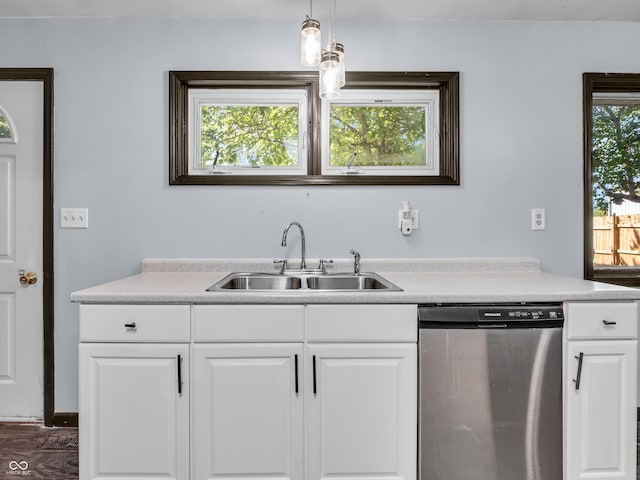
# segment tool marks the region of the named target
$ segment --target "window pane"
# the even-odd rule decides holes
[[[5,116],[0,113],[0,138],[4,139],[8,139],[12,138],[11,131],[9,124]]]
[[[299,114],[297,106],[257,106],[235,105],[202,105],[201,110],[201,166],[227,166],[294,167],[298,166],[299,132]]]
[[[592,113],[593,117],[592,171],[593,224],[593,262],[594,266],[640,266],[640,185],[640,105],[631,102],[621,103],[605,102],[601,100],[594,102]]]
[[[355,154],[353,164],[362,167],[408,167],[425,166],[427,142],[426,129],[426,106],[354,106],[332,105],[330,109],[330,166],[347,166]]]

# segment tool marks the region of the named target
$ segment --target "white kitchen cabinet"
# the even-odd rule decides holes
[[[370,305],[309,305],[306,310],[306,430],[305,434],[306,454],[306,480],[318,480],[331,478],[412,480],[416,478],[417,455],[417,307],[413,305]]]
[[[317,480],[328,478],[415,480],[417,460],[417,316],[416,305],[81,305],[80,388],[80,480],[105,479],[148,479],[205,480],[237,478],[296,480]]]
[[[417,361],[415,344],[363,344],[316,344],[307,346],[307,376],[309,380],[306,387],[307,426],[306,433],[306,480],[317,480],[334,478],[411,480],[416,477],[417,401]]]
[[[565,360],[565,462],[566,480],[594,479],[599,480],[636,480],[636,390],[637,360],[637,326],[638,320],[637,303],[567,303],[567,346]]]
[[[82,305],[80,323],[79,372],[80,389],[79,406],[79,476],[81,480],[103,479],[188,480],[189,473],[189,306],[156,306]]]
[[[189,350],[186,344],[165,345],[143,344],[86,344],[80,345],[80,403],[79,436],[81,448],[79,479],[166,479],[185,480],[189,478],[189,411],[188,376]]]
[[[282,344],[204,344],[200,343],[193,346],[193,388],[193,479],[200,480],[234,478],[297,480],[302,479],[303,459],[303,446],[302,343]]]
[[[192,478],[198,480],[237,478],[299,480],[303,479],[303,401],[302,382],[304,327],[304,305],[195,305],[192,310],[193,326],[193,381]]]
[[[357,479],[373,478],[403,480],[415,480],[416,464],[417,411],[416,307],[403,305],[241,306],[195,305],[193,309],[194,330],[193,369],[192,452],[194,480],[237,478],[312,480],[330,476]]]

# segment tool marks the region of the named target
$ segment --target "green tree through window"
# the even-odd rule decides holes
[[[595,211],[608,212],[609,201],[618,202],[625,200],[640,203],[640,105],[597,104],[593,106],[593,198]]]
[[[346,166],[356,153],[357,159],[354,163],[361,166],[425,166],[426,132],[425,107],[389,106],[382,107],[374,106],[348,106],[332,105],[330,116],[330,166]]]
[[[201,110],[201,165],[250,166],[296,166],[298,162],[298,108],[294,106],[203,106]]]

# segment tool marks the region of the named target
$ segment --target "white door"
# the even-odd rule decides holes
[[[302,480],[303,462],[303,435],[302,344],[262,344],[200,344],[193,348],[193,435],[192,439],[193,476],[194,480],[225,479]]]
[[[0,81],[0,420],[25,420],[42,419],[43,412],[43,284],[41,280],[43,264],[42,219],[43,189],[43,83],[38,81]],[[36,283],[22,285],[19,280],[21,270],[35,274]]]
[[[336,479],[365,480],[412,480],[416,478],[417,460],[417,344],[345,344],[341,345],[312,345],[307,348],[308,378],[306,382],[307,410],[306,446],[307,450],[307,480]]]
[[[567,398],[566,404],[567,444],[566,468],[568,480],[590,479],[595,480],[636,480],[636,394],[634,386],[636,377],[637,341],[598,340],[594,341],[569,341],[568,353]],[[582,361],[579,389],[575,383],[581,353]]]
[[[79,477],[83,480],[99,479],[189,480],[189,347],[185,344],[81,344],[79,357],[80,381],[82,388],[80,392],[80,411],[86,413],[79,421],[80,444],[87,448],[81,450]]]

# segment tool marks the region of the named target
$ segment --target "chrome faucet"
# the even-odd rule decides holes
[[[306,254],[305,237],[304,230],[301,224],[296,221],[292,221],[285,229],[283,233],[281,245],[283,247],[287,246],[287,235],[290,228],[293,224],[299,228],[301,237],[301,258],[300,269],[305,271],[306,267]]]
[[[359,252],[353,249],[350,249],[350,254],[354,255],[354,274],[359,276],[360,272],[360,259],[361,257]]]

